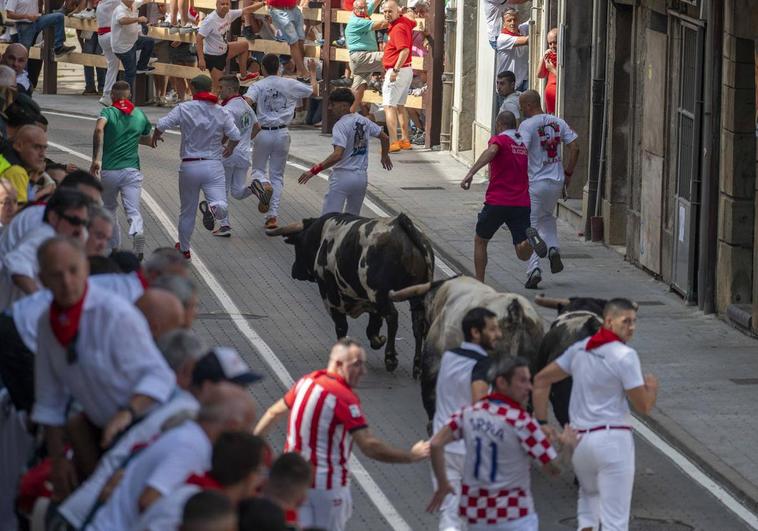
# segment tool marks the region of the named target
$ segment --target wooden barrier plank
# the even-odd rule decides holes
[[[29,51],[29,58],[33,59],[40,60],[42,56],[41,53],[41,48],[37,46],[33,46]],[[10,43],[0,43],[0,53],[4,53],[9,44]]]
[[[352,15],[352,11],[344,10],[332,10],[332,21],[336,23],[344,24],[348,23]],[[376,22],[384,20],[384,16],[380,13],[373,13],[370,18]],[[423,31],[425,26],[425,22],[424,19],[417,19],[416,29]]]
[[[345,62],[349,62],[349,51],[345,48],[338,48],[333,46],[329,48],[332,61]],[[412,57],[412,66],[414,70],[424,70],[423,57]]]
[[[378,105],[382,105],[382,95],[378,92],[374,90],[367,90],[364,92],[363,103],[373,103]],[[406,101],[406,108],[421,109],[423,108],[423,99],[421,96],[417,96],[409,95]]]

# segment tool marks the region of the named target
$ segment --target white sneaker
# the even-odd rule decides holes
[[[12,37],[9,32],[7,32],[0,35],[0,42],[11,42],[12,38]]]
[[[145,237],[143,233],[136,233],[133,238],[133,251],[140,261],[142,261],[144,257]]]
[[[82,12],[82,14],[81,18],[85,20],[95,19],[96,18],[96,14],[95,9],[86,9],[86,10]]]
[[[103,95],[98,101],[102,106],[108,107],[112,105],[112,101],[109,95]]]

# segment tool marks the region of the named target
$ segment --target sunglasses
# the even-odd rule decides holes
[[[71,216],[64,214],[60,214],[59,216],[70,224],[74,226],[89,226],[89,220],[75,216]]]

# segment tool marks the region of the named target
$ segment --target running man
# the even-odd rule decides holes
[[[261,132],[255,136],[252,160],[252,170],[254,178],[259,179],[263,187],[259,196],[261,200],[260,211],[266,212],[265,229],[272,229],[278,227],[277,218],[280,201],[284,185],[284,171],[290,144],[290,136],[287,128],[292,119],[296,105],[300,99],[310,97],[317,88],[316,71],[310,70],[311,82],[310,86],[290,78],[285,78],[279,75],[279,57],[274,54],[266,54],[261,61],[264,78],[250,86],[245,95],[245,99],[252,105],[256,104],[256,111],[261,128]],[[265,174],[268,165],[268,178]],[[266,208],[270,200],[270,209]]]
[[[191,259],[190,240],[194,230],[196,211],[198,207],[203,215],[203,226],[210,231],[214,230],[216,220],[223,220],[227,215],[226,187],[222,159],[231,156],[241,137],[232,116],[217,104],[218,98],[210,92],[212,84],[210,77],[198,75],[189,82],[193,100],[179,104],[158,122],[153,133],[152,144],[154,148],[167,129],[178,128],[181,132],[181,143],[180,152],[182,161],[179,171],[180,213],[178,227],[179,241],[174,245],[187,259]],[[205,194],[205,200],[198,204],[200,189]],[[223,145],[224,138],[229,139]]]
[[[327,369],[313,372],[303,377],[278,401],[270,407],[257,424],[254,434],[262,436],[268,433],[279,418],[289,415],[285,452],[294,451],[304,456],[313,464],[314,478],[306,500],[299,510],[299,522],[302,528],[316,527],[337,531],[343,531],[352,512],[352,498],[350,490],[348,466],[354,441],[368,458],[389,463],[411,463],[424,459],[428,454],[428,443],[419,440],[408,452],[393,448],[377,438],[370,432],[358,397],[352,389],[366,372],[366,355],[361,345],[349,338],[342,338],[332,348]]]
[[[377,124],[358,114],[350,111],[356,98],[349,89],[339,88],[330,91],[327,110],[338,119],[333,127],[333,153],[320,163],[313,166],[299,177],[298,182],[304,185],[312,177],[329,167],[333,167],[329,180],[329,188],[325,197],[321,215],[343,212],[359,216],[367,188],[368,149],[369,137],[378,137],[381,143],[381,158],[382,166],[389,171],[393,168],[389,155],[389,138]]]
[[[118,81],[113,84],[111,91],[112,105],[101,110],[93,135],[93,155],[90,171],[93,175],[100,176],[103,187],[103,204],[113,215],[115,224],[110,243],[111,249],[119,249],[121,245],[121,234],[117,214],[117,202],[119,193],[128,224],[128,234],[133,240],[132,249],[139,259],[143,260],[145,240],[143,222],[140,210],[140,201],[143,178],[140,168],[139,144],[152,146],[150,134],[152,127],[145,114],[130,101],[130,85],[125,81]]]
[[[244,14],[254,12],[266,4],[262,1],[257,1],[241,9],[230,9],[231,0],[216,0],[216,9],[212,12],[201,22],[196,37],[196,46],[198,61],[198,68],[204,70],[208,69],[212,79],[212,92],[217,94],[219,80],[224,74],[227,61],[236,58],[238,63],[241,81],[247,81],[254,79],[257,75],[247,73],[247,63],[249,56],[249,44],[245,38],[228,43],[226,37],[232,22]]]
[[[487,248],[490,240],[502,225],[506,224],[511,234],[517,257],[523,261],[528,260],[534,250],[539,257],[546,257],[547,247],[537,231],[530,226],[530,205],[527,149],[516,129],[516,119],[512,112],[503,111],[496,118],[496,133],[489,141],[489,146],[471,168],[459,185],[465,190],[469,190],[474,176],[484,165],[489,164],[490,177],[483,208],[479,214],[476,227],[474,260],[476,277],[480,282],[484,282],[486,266],[488,261]]]
[[[538,373],[534,381],[533,403],[535,416],[548,434],[553,430],[547,425],[547,408],[551,385],[572,375],[573,381],[569,409],[570,423],[580,438],[571,460],[579,483],[577,512],[578,530],[589,531],[595,529],[628,530],[635,471],[635,448],[628,401],[640,414],[649,415],[656,402],[659,383],[653,374],[643,375],[637,351],[626,345],[634,335],[637,317],[637,306],[626,298],[610,299],[603,311],[603,327],[594,335],[578,342],[567,349],[565,353]]]
[[[428,512],[437,512],[447,496],[456,493],[447,478],[444,452],[445,446],[462,439],[465,446],[464,470],[460,492],[459,515],[468,525],[468,531],[539,531],[539,525],[531,492],[530,457],[539,462],[547,473],[554,476],[561,472],[556,465],[557,453],[536,421],[526,410],[531,388],[531,377],[527,360],[517,357],[502,359],[492,372],[493,392],[474,404],[464,408],[450,419],[449,423],[437,432],[431,440],[431,460],[438,487],[427,508]],[[562,434],[562,438],[571,434],[571,429]]]
[[[233,75],[220,77],[220,92],[219,96],[222,100],[222,105],[226,111],[230,113],[241,135],[241,139],[231,156],[223,160],[226,182],[226,192],[236,199],[241,200],[253,195],[261,195],[262,185],[257,179],[249,186],[245,185],[250,163],[250,151],[251,139],[255,137],[260,130],[256,114],[239,93],[240,83],[239,79]],[[221,220],[219,228],[213,231],[213,236],[226,237],[231,237],[231,228],[228,213],[227,217]],[[259,210],[263,204],[259,203]]]

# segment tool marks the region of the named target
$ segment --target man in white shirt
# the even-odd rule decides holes
[[[156,441],[131,459],[124,471],[123,477],[107,502],[96,515],[88,529],[95,531],[109,531],[115,529],[133,529],[142,514],[161,498],[168,495],[185,482],[191,474],[201,474],[211,468],[212,446],[225,431],[250,431],[255,420],[255,404],[248,391],[234,384],[221,383],[211,392],[199,411],[196,421],[189,420],[165,433]]]
[[[436,384],[436,406],[433,422],[433,433],[437,433],[449,422],[451,417],[465,407],[470,406],[485,397],[489,391],[488,373],[491,363],[487,350],[493,350],[495,342],[502,338],[502,332],[498,324],[497,315],[486,308],[478,307],[468,311],[462,321],[464,340],[460,347],[446,352],[442,356]],[[461,440],[449,444],[445,447],[444,458],[447,478],[456,492],[446,497],[440,508],[439,531],[463,530],[464,526],[459,514],[460,489],[466,452],[465,443]],[[433,476],[434,487],[438,487]]]
[[[75,46],[65,46],[64,14],[60,12],[40,14],[38,0],[9,0],[5,5],[7,19],[15,21],[15,29],[18,33],[18,42],[28,49],[32,47],[36,40],[38,34],[45,29],[52,26],[54,30],[54,52],[56,56],[62,56],[74,50]]]
[[[147,73],[155,68],[148,64],[154,48],[154,40],[140,34],[141,24],[147,24],[147,18],[143,16],[138,16],[135,0],[122,0],[120,4],[114,9],[110,24],[111,30],[111,45],[113,52],[121,62],[124,68],[124,80],[131,86],[131,93],[135,94],[135,79],[137,73]],[[140,53],[138,61],[137,58],[138,50]]]
[[[254,12],[265,5],[265,1],[256,1],[241,9],[230,9],[231,0],[216,0],[216,9],[206,16],[200,24],[196,37],[196,45],[198,61],[198,67],[202,70],[208,69],[213,82],[212,92],[217,93],[219,80],[224,74],[226,67],[227,61],[237,58],[240,80],[244,82],[254,79],[256,75],[247,73],[247,64],[249,56],[249,45],[247,39],[242,39],[227,43],[226,36],[233,21],[245,14]]]
[[[488,41],[493,49],[497,50],[497,39],[502,27],[502,17],[504,12],[515,5],[524,3],[528,0],[484,0],[483,7],[488,30],[487,33]]]
[[[189,82],[194,101],[181,103],[158,121],[153,133],[152,145],[156,146],[165,130],[178,127],[181,132],[181,143],[180,152],[182,161],[179,171],[180,213],[178,228],[179,240],[175,247],[190,260],[190,238],[194,230],[196,211],[199,207],[203,217],[203,226],[210,231],[214,230],[216,220],[223,220],[227,215],[225,175],[222,160],[230,156],[241,139],[240,133],[234,123],[233,116],[218,105],[218,99],[211,91],[211,78],[200,74]],[[206,199],[198,204],[201,188]]]
[[[58,236],[45,242],[39,249],[40,277],[44,285],[53,292],[53,301],[49,309],[40,317],[35,362],[35,402],[31,419],[44,426],[49,455],[53,461],[51,476],[54,498],[63,500],[76,484],[75,466],[65,458],[66,447],[64,434],[69,400],[76,399],[91,427],[89,433],[68,438],[74,445],[74,454],[80,463],[95,462],[101,448],[107,447],[121,431],[157,404],[166,401],[175,386],[175,377],[155,346],[144,318],[129,301],[88,283],[88,264],[82,247],[76,240]],[[98,441],[92,440],[99,432],[103,435]]]
[[[102,105],[107,106],[111,105],[112,101],[110,96],[111,90],[118,77],[119,67],[120,63],[113,50],[112,45],[112,30],[111,23],[114,10],[121,4],[121,0],[103,0],[97,4],[95,16],[96,14],[98,42],[107,61],[107,68],[102,97],[98,100]],[[142,2],[138,0],[133,4],[136,10]]]
[[[389,155],[389,138],[377,124],[358,114],[349,112],[356,98],[350,90],[343,87],[331,91],[329,97],[328,110],[337,120],[332,129],[334,151],[325,159],[301,175],[298,182],[303,185],[312,177],[329,167],[333,167],[329,180],[329,187],[324,199],[322,214],[343,212],[359,216],[367,188],[368,149],[369,137],[379,138],[381,143],[381,158],[382,166],[389,171],[393,168]]]
[[[519,99],[523,118],[518,131],[528,149],[529,192],[531,205],[530,224],[547,244],[551,273],[556,274],[563,270],[563,265],[560,255],[555,212],[558,199],[560,198],[565,186],[569,185],[579,154],[577,135],[564,120],[553,115],[545,114],[541,107],[540,95],[535,91],[530,90],[523,93]],[[528,262],[525,288],[536,289],[541,280],[540,257],[534,252]],[[565,163],[561,160],[560,147],[561,142],[564,146]]]
[[[264,78],[250,86],[245,95],[251,105],[255,104],[261,130],[255,138],[252,159],[253,176],[263,184],[262,189],[257,194],[262,201],[259,210],[266,213],[265,229],[277,228],[277,218],[280,201],[284,185],[284,171],[290,144],[290,136],[287,128],[292,119],[296,105],[300,99],[309,97],[316,89],[316,72],[311,70],[311,82],[310,86],[291,78],[285,78],[279,75],[279,57],[274,54],[266,54],[261,61]],[[265,175],[268,164],[268,176]]]
[[[516,80],[516,90],[524,91],[527,87],[529,50],[528,46],[529,40],[526,32],[529,27],[525,24],[519,25],[518,12],[514,9],[507,9],[503,16],[503,28],[496,40],[497,66],[496,74],[505,71],[510,71],[514,73]]]
[[[10,43],[7,47],[2,56],[1,63],[13,69],[15,74],[17,89],[21,92],[31,95],[33,88],[27,71],[26,71],[28,60],[28,50],[22,45],[18,43]]]
[[[248,186],[246,182],[248,171],[250,167],[250,156],[251,140],[260,132],[260,126],[255,112],[243,97],[239,94],[240,82],[236,75],[222,76],[220,82],[220,97],[224,108],[233,118],[236,126],[240,132],[241,138],[232,155],[223,161],[226,181],[226,193],[238,200],[242,200],[254,194],[258,195],[262,189],[262,184],[257,178]],[[231,228],[228,215],[220,223],[220,227],[213,231],[214,236],[225,237],[231,236]]]
[[[497,73],[497,92],[499,97],[502,101],[498,113],[508,111],[513,114],[517,121],[521,119],[519,100],[521,93],[515,90],[516,80],[514,73],[508,70]]]
[[[634,336],[637,314],[635,304],[626,299],[613,299],[607,303],[603,311],[603,326],[596,334],[569,347],[564,354],[539,372],[535,378],[533,396],[534,414],[547,433],[554,431],[547,424],[547,408],[551,385],[572,375],[573,382],[569,409],[571,424],[580,437],[572,459],[579,486],[577,513],[578,529],[588,531],[595,529],[624,530],[628,529],[635,470],[634,444],[628,401],[641,414],[648,415],[657,401],[658,381],[651,373],[643,376],[637,351],[626,345]]]

